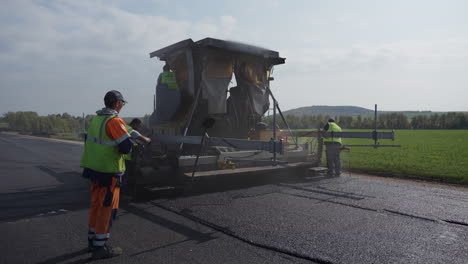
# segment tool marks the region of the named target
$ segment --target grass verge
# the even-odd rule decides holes
[[[378,174],[388,176],[419,178],[455,183],[468,184],[468,130],[397,130],[395,133],[395,141],[387,140],[380,140],[379,144],[396,145],[401,145],[401,147],[384,147],[380,148],[364,147],[351,147],[349,151],[342,151],[342,165],[344,169]],[[369,139],[343,139],[343,144],[348,145],[371,145],[375,142]],[[364,130],[344,130],[347,131],[366,131]],[[325,156],[323,156],[323,162],[325,167]],[[305,138],[299,141],[304,142]]]

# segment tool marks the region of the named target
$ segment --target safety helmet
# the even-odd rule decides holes
[[[127,103],[123,97],[123,96],[120,92],[115,90],[111,90],[105,94],[104,101],[105,105],[111,105],[118,101],[123,101],[121,102]]]

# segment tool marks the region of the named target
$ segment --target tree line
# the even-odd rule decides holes
[[[83,132],[83,126],[87,127],[93,115],[88,115],[84,117],[74,116],[67,113],[59,114],[52,114],[45,116],[39,116],[37,112],[27,111],[19,111],[17,112],[8,112],[4,114],[0,121],[7,124],[9,130],[40,135],[49,135],[65,133],[78,133]]]
[[[73,116],[67,113],[59,114],[52,114],[45,116],[39,116],[36,112],[28,111],[7,112],[0,119],[0,123],[6,123],[9,130],[11,130],[40,135],[49,135],[65,133],[72,133],[77,134],[83,132],[88,126],[91,119],[94,115],[78,116]],[[410,119],[406,114],[398,113],[391,113],[379,114],[377,124],[378,129],[468,129],[468,113],[449,112],[448,113],[425,115],[417,115]],[[330,117],[325,115],[317,115],[303,116],[287,115],[285,118],[292,129],[315,129],[324,126]],[[374,128],[374,118],[370,116],[337,116],[336,121],[342,128],[353,129],[370,129]],[[149,120],[149,114],[141,118],[144,124],[148,126]],[[285,128],[285,126],[278,115],[277,121],[280,127]],[[263,121],[271,124],[272,116],[263,118]],[[133,118],[123,118],[128,123]]]
[[[81,116],[73,116],[67,113],[57,114],[52,114],[45,116],[39,116],[37,112],[27,111],[20,111],[16,112],[6,112],[0,119],[0,123],[6,123],[8,128],[2,128],[4,129],[39,135],[71,134],[78,134],[84,132],[86,128],[88,128],[90,120],[96,115],[87,115],[83,117]],[[148,114],[141,118],[144,125],[148,125],[150,117]],[[128,125],[133,118],[123,118]]]
[[[379,114],[377,119],[377,128],[382,129],[468,129],[468,113],[454,112],[450,112],[446,113],[425,115],[417,115],[410,119],[407,115],[400,113],[389,113]],[[323,127],[331,116],[323,115],[306,115],[302,116],[286,115],[285,118],[291,129],[314,129]],[[375,121],[373,116],[362,116],[339,116],[335,118],[336,123],[340,125],[342,128],[353,129],[371,129],[375,127]],[[278,115],[277,120],[280,127],[285,128],[284,122],[283,122]],[[271,116],[263,119],[263,121],[271,124],[272,120]]]

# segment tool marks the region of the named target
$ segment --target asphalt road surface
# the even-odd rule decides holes
[[[285,175],[233,185],[224,180],[212,180],[209,189],[197,191],[175,198],[159,198],[138,202],[123,202],[111,234],[110,244],[123,247],[123,256],[109,260],[93,261],[93,263],[468,263],[468,188],[359,175],[345,174],[338,178],[313,178],[296,175]],[[89,183],[80,177],[79,161],[82,149],[82,144],[4,133],[0,133],[0,235],[0,263],[88,263],[90,255],[87,251],[87,210],[89,202]]]

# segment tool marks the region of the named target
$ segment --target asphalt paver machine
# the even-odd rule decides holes
[[[254,174],[269,173],[273,171],[283,171],[295,173],[321,164],[321,136],[333,136],[350,137],[344,133],[337,135],[328,135],[319,131],[302,135],[318,138],[315,149],[308,144],[299,144],[294,140],[288,143],[283,141],[284,134],[278,133],[277,112],[286,126],[291,139],[296,138],[289,129],[276,100],[270,89],[273,67],[285,63],[285,59],[276,51],[241,43],[210,38],[206,38],[195,42],[191,39],[184,40],[150,53],[150,58],[156,57],[165,62],[175,76],[176,84],[171,87],[161,84],[160,76],[154,98],[154,111],[151,115],[148,134],[153,140],[150,145],[136,148],[127,169],[129,185],[135,187],[151,186],[157,188],[164,186],[172,186],[201,177],[225,175]],[[270,108],[270,100],[273,105],[273,124],[268,125],[261,122],[264,115]],[[379,138],[390,138],[394,135],[379,132]],[[376,133],[365,136],[378,138]]]

